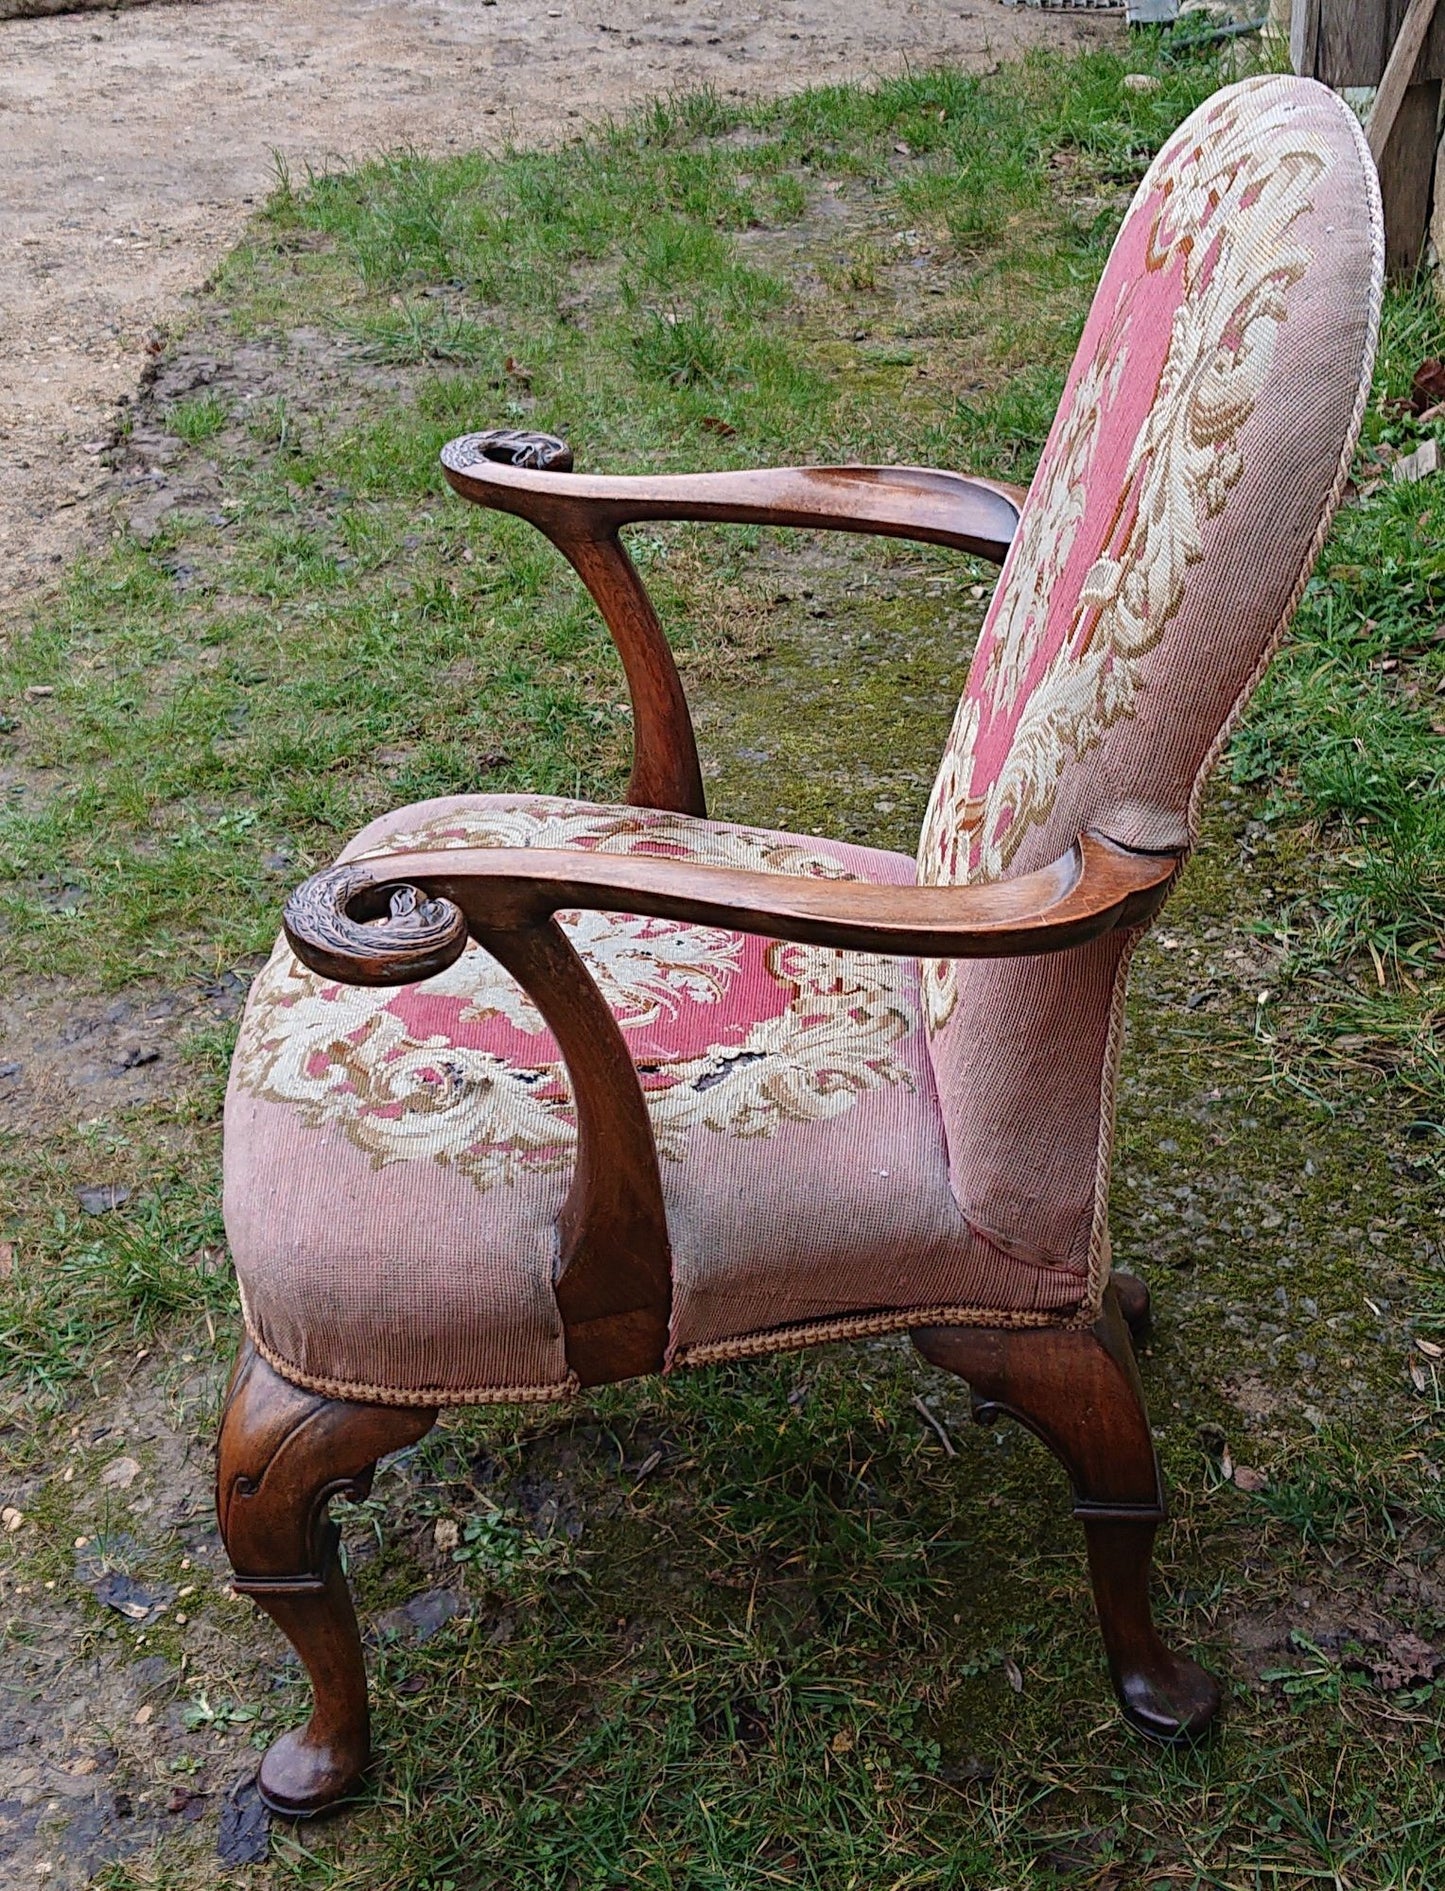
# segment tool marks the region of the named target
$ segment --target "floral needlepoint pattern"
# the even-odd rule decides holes
[[[378,991],[337,985],[306,970],[283,940],[256,981],[236,1053],[235,1082],[253,1096],[295,1107],[312,1128],[335,1123],[377,1166],[421,1158],[452,1166],[482,1188],[571,1164],[576,1132],[567,1075],[555,1042],[526,993],[488,954],[473,946],[449,970],[420,985]],[[558,916],[617,1018],[639,1069],[661,1155],[677,1158],[689,1136],[704,1129],[735,1137],[770,1137],[782,1126],[838,1115],[865,1091],[912,1081],[891,1048],[918,1028],[914,983],[896,960],[742,936],[728,930],[629,915],[588,912]],[[847,877],[828,854],[776,837],[632,810],[499,800],[387,835],[385,851],[527,846],[648,854],[799,876]]]
[[[934,789],[920,842],[919,879],[942,884],[997,878],[1008,871],[1026,834],[1049,818],[1065,772],[1136,708],[1145,660],[1178,610],[1208,522],[1221,513],[1244,467],[1240,439],[1267,382],[1294,288],[1310,266],[1311,252],[1291,234],[1338,155],[1278,86],[1271,101],[1246,84],[1229,90],[1192,119],[1152,166],[1113,252],[992,606]],[[946,1023],[957,999],[956,967],[935,962],[924,969],[930,1026]]]
[[[1356,117],[1315,82],[1278,74],[1217,92],[1174,134],[1141,183],[1110,255],[981,636],[914,859],[868,847],[636,808],[522,795],[443,797],[375,820],[342,857],[481,847],[597,850],[886,887],[979,882],[1042,868],[1092,832],[1132,849],[1183,857],[1196,839],[1203,785],[1297,606],[1346,483],[1370,384],[1385,270],[1378,176]],[[670,1364],[741,1358],[813,1341],[930,1326],[1083,1325],[1104,1306],[1115,1100],[1136,923],[1060,952],[928,964],[775,942],[719,927],[592,912],[557,916],[618,1021],[642,1085],[658,1145],[671,1268]],[[523,991],[483,950],[471,950],[439,977],[404,988],[348,988],[310,974],[282,944],[251,988],[226,1103],[225,1216],[251,1336],[282,1376],[330,1396],[434,1405],[560,1396],[572,1379],[555,1269],[577,1145],[573,1100],[557,1045]]]

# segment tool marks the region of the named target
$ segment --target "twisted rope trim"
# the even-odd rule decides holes
[[[935,1306],[839,1317],[777,1328],[725,1340],[678,1347],[672,1363],[686,1367],[741,1360],[833,1341],[873,1337],[924,1327],[951,1326],[1003,1330],[1074,1329],[1091,1325],[1095,1316],[1083,1317],[1080,1309],[1056,1314],[945,1306]]]
[[[307,1372],[275,1350],[262,1338],[246,1313],[244,1328],[259,1354],[283,1379],[302,1388],[336,1400],[385,1406],[437,1408],[501,1404],[556,1402],[572,1399],[580,1391],[580,1383],[573,1372],[560,1381],[542,1386],[398,1388],[332,1378]]]

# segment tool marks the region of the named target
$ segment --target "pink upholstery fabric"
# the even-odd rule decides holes
[[[1052,430],[982,634],[920,839],[920,879],[940,884],[1017,875],[1054,859],[1085,829],[1146,850],[1192,843],[1204,777],[1293,612],[1343,485],[1370,380],[1383,270],[1381,221],[1374,170],[1352,113],[1324,87],[1294,78],[1256,78],[1216,94],[1169,140],[1140,187],[1102,278]],[[1106,1275],[1105,1211],[1124,985],[1134,938],[1120,933],[1060,957],[926,966],[923,985],[956,1197],[972,1226],[1003,1250],[1035,1265],[1078,1268],[1096,1302]]]
[[[516,983],[481,949],[426,984],[383,990],[342,987],[307,972],[282,942],[253,987],[236,1050],[226,1118],[226,1220],[252,1334],[288,1377],[346,1394],[456,1401],[559,1394],[568,1377],[552,1288],[556,1219],[572,1170],[576,1142],[567,1079],[555,1042]],[[914,1306],[1053,1311],[1078,1298],[1077,1276],[1020,1267],[975,1240],[955,1205],[921,1022],[916,963],[771,942],[704,927],[584,912],[564,921],[624,1029],[642,1075],[660,1155],[675,1267],[674,1354],[693,1358],[752,1334],[864,1311],[875,1323]],[[914,863],[899,855],[647,811],[527,797],[474,797],[419,804],[371,824],[346,851],[525,845],[655,854],[784,873],[911,883]]]
[[[1054,859],[1088,828],[1138,848],[1177,848],[1193,841],[1203,776],[1289,619],[1342,486],[1369,381],[1381,286],[1382,232],[1374,173],[1352,115],[1321,86],[1271,77],[1222,91],[1183,126],[1147,174],[1110,258],[983,634],[919,842],[919,877],[949,883],[1018,874]],[[908,1323],[1049,1321],[1089,1314],[1107,1274],[1105,1207],[1124,987],[1132,934],[1049,958],[926,966],[752,940],[725,931],[585,913],[566,922],[633,1046],[657,1136],[674,1258],[673,1358],[689,1361]],[[568,1387],[553,1285],[555,1230],[575,1147],[566,1076],[550,1036],[512,980],[477,949],[428,984],[381,992],[319,981],[281,945],[253,988],[238,1044],[226,1114],[226,1219],[253,1337],[286,1376],[336,1394],[429,1403],[555,1395]],[[372,823],[346,851],[495,844],[640,851],[782,872],[909,882],[914,864],[893,854],[658,813],[528,797],[472,797],[421,804]]]

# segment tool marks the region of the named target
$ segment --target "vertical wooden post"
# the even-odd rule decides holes
[[[1393,277],[1413,274],[1422,259],[1429,222],[1438,137],[1441,82],[1436,80],[1408,86],[1378,163],[1386,228],[1386,268]]]
[[[1379,165],[1387,231],[1387,267],[1392,275],[1407,275],[1419,265],[1428,227],[1437,148],[1441,82],[1445,75],[1445,10],[1434,0],[1294,0],[1291,28],[1292,63],[1297,71],[1336,87],[1380,87],[1371,142]]]

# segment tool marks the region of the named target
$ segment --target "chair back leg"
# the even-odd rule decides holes
[[[265,1610],[296,1649],[311,1679],[314,1709],[305,1725],[279,1736],[264,1756],[257,1776],[260,1795],[271,1810],[289,1817],[309,1817],[352,1795],[370,1759],[367,1684],[356,1615],[336,1554],[339,1532],[327,1509],[333,1496],[359,1501],[369,1493],[377,1458],[420,1439],[436,1420],[435,1410],[337,1401],[296,1387],[278,1375],[248,1343],[238,1357],[222,1419],[218,1459],[217,1504],[221,1533],[235,1573],[234,1586]]]
[[[914,1344],[930,1362],[965,1379],[973,1395],[975,1418],[986,1424],[1006,1412],[1035,1433],[1064,1465],[1074,1486],[1074,1514],[1084,1525],[1095,1601],[1114,1688],[1129,1723],[1150,1737],[1168,1742],[1198,1739],[1210,1727],[1221,1703],[1219,1686],[1200,1666],[1168,1650],[1153,1625],[1149,1596],[1153,1539],[1165,1512],[1160,1475],[1124,1314],[1111,1286],[1099,1321],[1091,1329],[1026,1329],[931,1328],[913,1332]]]

